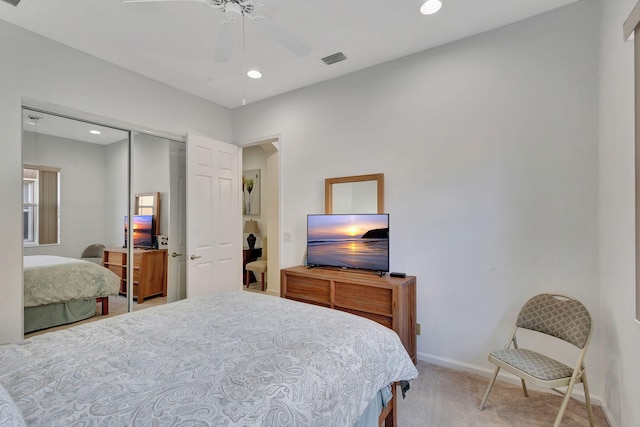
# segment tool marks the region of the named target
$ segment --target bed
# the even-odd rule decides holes
[[[24,313],[25,333],[83,320],[96,314],[96,301],[101,302],[103,314],[108,314],[108,295],[118,295],[120,284],[120,278],[114,273],[106,268],[88,261],[65,257],[42,255],[24,256]]]
[[[347,313],[276,297],[240,291],[227,291],[198,297],[101,320],[30,338],[19,344],[0,345],[0,381],[5,393],[4,403],[0,396],[0,415],[22,417],[27,425],[42,426],[100,425],[119,426],[319,426],[362,426],[361,415],[377,403],[389,384],[401,381],[405,383],[417,377],[417,371],[395,332],[370,320]]]

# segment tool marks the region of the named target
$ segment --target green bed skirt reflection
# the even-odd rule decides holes
[[[88,300],[76,300],[63,303],[51,304],[40,306],[24,308],[24,328],[25,334],[39,330],[75,322],[89,318],[95,315],[96,311],[96,299],[90,299]]]

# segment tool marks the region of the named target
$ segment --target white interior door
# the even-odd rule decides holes
[[[239,147],[194,134],[187,134],[187,277],[187,298],[210,293],[221,290],[242,289],[242,266],[240,245],[242,237],[240,225],[240,198]]]
[[[172,302],[186,298],[186,270],[187,266],[186,223],[186,145],[176,142],[171,142],[170,149],[170,188],[169,237],[168,288],[168,295],[167,302]]]

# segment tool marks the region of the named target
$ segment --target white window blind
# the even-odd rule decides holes
[[[24,238],[25,243],[40,244],[54,244],[59,243],[59,179],[60,169],[43,166],[25,165],[23,171],[23,192]]]

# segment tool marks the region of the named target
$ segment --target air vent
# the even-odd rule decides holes
[[[17,6],[20,1],[21,0],[0,0],[1,1],[5,2],[14,6]]]
[[[330,65],[339,62],[346,60],[348,58],[341,52],[339,52],[322,58],[322,60],[326,65]]]

